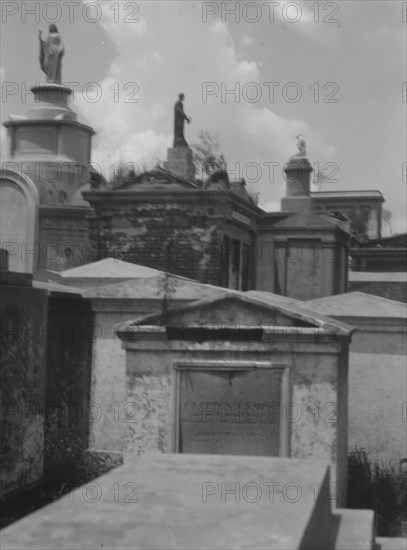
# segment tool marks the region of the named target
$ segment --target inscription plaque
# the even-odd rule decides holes
[[[267,456],[278,456],[282,454],[281,411],[284,394],[283,388],[286,375],[284,366],[264,368],[245,366],[218,367],[190,366],[177,366],[176,425],[175,451],[181,453],[250,455]]]

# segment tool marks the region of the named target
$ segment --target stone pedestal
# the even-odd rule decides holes
[[[195,170],[193,163],[193,154],[192,150],[188,147],[180,147],[176,148],[169,148],[167,151],[167,160],[164,164],[164,169],[174,174],[187,180],[193,179]]]
[[[310,196],[310,175],[313,169],[312,169],[311,165],[306,157],[291,157],[284,169],[287,184],[285,197],[281,199],[281,210],[292,212],[309,211],[314,209],[313,200]]]
[[[77,121],[77,115],[67,104],[72,91],[69,87],[57,84],[45,83],[36,85],[31,88],[35,100],[29,108],[25,117],[11,115],[9,120],[3,123],[8,132],[8,157],[2,167],[12,170],[18,170],[29,176],[34,182],[40,194],[40,204],[49,205],[53,204],[66,205],[71,204],[77,190],[87,182],[90,174],[91,140],[94,131],[91,127]],[[87,205],[83,200],[82,205]]]
[[[33,271],[37,273],[43,269],[62,270],[83,263],[79,249],[85,250],[88,242],[86,217],[89,213],[88,204],[81,196],[81,191],[88,182],[94,170],[91,166],[91,141],[94,129],[78,121],[76,113],[71,108],[72,90],[67,86],[51,83],[42,83],[31,87],[32,101],[25,116],[10,115],[9,120],[3,123],[8,133],[8,146],[7,157],[1,165],[1,197],[6,201],[2,208],[4,215],[7,232],[3,231],[2,242],[9,242],[10,266],[13,271]],[[34,211],[39,223],[35,231],[26,231],[25,218],[34,216]],[[35,208],[24,199],[24,193],[29,187],[33,188],[35,196]]]
[[[73,120],[77,120],[77,115],[68,105],[69,96],[73,93],[69,87],[52,83],[48,83],[46,84],[37,84],[30,89],[34,96],[34,100],[35,104],[28,109],[28,118],[33,119],[40,119]]]

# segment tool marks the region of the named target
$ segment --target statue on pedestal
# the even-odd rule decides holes
[[[306,143],[304,139],[302,134],[298,134],[296,137],[297,139],[297,143],[298,153],[292,156],[295,158],[296,157],[306,157]]]
[[[64,46],[61,37],[55,24],[51,24],[49,27],[49,34],[46,41],[42,40],[42,32],[39,30],[40,52],[40,56],[39,58],[42,71],[46,74],[47,82],[61,84],[62,76],[61,68],[62,66],[62,58],[64,54]]]
[[[175,103],[174,110],[174,139],[173,146],[174,148],[183,147],[189,147],[184,137],[184,121],[186,120],[189,125],[192,119],[186,115],[185,115],[183,106],[184,94],[180,92],[179,96],[179,100]]]

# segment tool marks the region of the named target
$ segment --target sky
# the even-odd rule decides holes
[[[386,199],[384,207],[392,213],[391,232],[406,232],[406,36],[407,2],[394,0],[302,1],[159,1],[17,1],[2,0],[0,69],[2,84],[1,119],[6,121],[9,114],[24,114],[31,101],[30,86],[45,79],[38,62],[38,29],[46,36],[50,22],[57,25],[65,46],[61,79],[75,89],[72,105],[80,120],[93,126],[97,133],[93,141],[92,162],[108,176],[117,161],[134,163],[135,171],[153,167],[156,162],[166,160],[166,149],[172,146],[173,107],[179,93],[185,93],[184,110],[193,120],[185,129],[185,137],[190,145],[198,142],[199,131],[206,131],[217,137],[232,179],[244,178],[250,190],[259,194],[259,206],[271,211],[280,210],[280,199],[285,193],[285,183],[282,170],[290,155],[296,153],[296,135],[302,133],[307,143],[307,154],[315,173],[319,170],[325,173],[325,181],[313,184],[313,190],[380,190]]]

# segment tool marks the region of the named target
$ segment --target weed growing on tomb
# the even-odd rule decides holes
[[[198,175],[198,180],[201,180],[203,188],[211,175],[217,172],[226,173],[226,164],[224,156],[220,151],[220,146],[218,136],[211,135],[210,132],[201,130],[198,135],[199,143],[192,144],[193,152],[193,160],[196,172]]]
[[[407,535],[407,501],[406,497],[407,481],[407,473],[403,468],[401,463],[396,465],[389,462],[380,464],[373,462],[364,450],[356,449],[349,454],[348,478],[348,498],[347,507],[355,509],[374,509],[376,517],[378,536],[385,536],[390,537]]]
[[[158,279],[157,284],[158,289],[157,294],[162,297],[161,306],[161,312],[162,322],[164,323],[165,317],[169,310],[169,305],[172,298],[176,292],[177,283],[177,279],[171,275],[171,262],[173,254],[174,235],[172,235],[166,241],[163,248],[163,257],[165,270]]]

